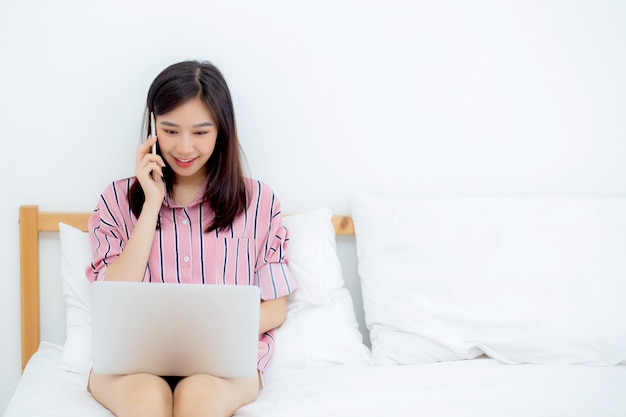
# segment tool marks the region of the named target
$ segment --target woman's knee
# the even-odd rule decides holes
[[[167,382],[158,376],[146,374],[136,374],[123,376],[103,375],[92,375],[90,379],[90,387],[93,397],[119,417],[132,416],[141,416],[145,415],[171,417],[173,404],[173,398],[171,390]]]
[[[219,395],[216,378],[208,375],[192,375],[181,380],[177,385],[174,391],[174,416],[181,416],[186,415],[192,410],[196,410],[200,409],[205,410],[210,409],[214,410],[219,404]]]
[[[143,406],[152,404],[151,409],[160,409],[171,410],[173,402],[173,396],[169,385],[160,377],[151,375],[150,377],[129,386],[127,392],[129,403]]]
[[[192,375],[179,382],[174,392],[174,417],[194,415],[201,411],[207,415],[224,416],[231,416],[238,408],[255,400],[258,394],[258,381],[254,379],[226,379],[205,375]]]

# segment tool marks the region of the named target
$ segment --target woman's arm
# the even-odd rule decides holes
[[[144,206],[141,214],[127,244],[119,255],[107,268],[105,274],[104,279],[108,281],[142,281],[144,277],[153,240],[159,211],[149,210]]]
[[[156,138],[150,137],[148,141],[141,145],[137,151],[136,176],[144,191],[145,201],[140,215],[132,233],[122,252],[107,268],[104,279],[110,281],[143,281],[153,241],[159,214],[165,193],[164,183],[161,176],[161,170],[164,164],[160,156],[150,153],[151,145],[156,142]]]
[[[287,304],[287,297],[285,296],[276,299],[264,301],[261,302],[259,329],[259,335],[278,327],[284,322],[286,316]]]

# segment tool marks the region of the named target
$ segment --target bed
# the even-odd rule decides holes
[[[300,288],[290,297],[286,323],[276,331],[276,352],[257,401],[239,410],[236,416],[389,416],[393,415],[438,416],[626,416],[626,255],[626,199],[567,196],[545,196],[525,198],[452,198],[448,199],[388,198],[360,194],[352,196],[352,216],[333,216],[329,209],[317,209],[284,217],[290,232],[289,263]],[[5,412],[4,417],[31,416],[112,416],[85,391],[90,359],[90,320],[87,282],[80,276],[90,253],[85,229],[89,213],[40,211],[36,205],[20,207],[20,229],[23,374]],[[40,339],[39,237],[42,232],[60,233],[62,289],[66,311],[64,344]],[[337,235],[350,235],[357,246],[360,292],[347,290],[335,241]],[[364,344],[354,306],[355,296],[362,299],[370,344]]]

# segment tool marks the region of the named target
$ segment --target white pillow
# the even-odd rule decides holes
[[[94,259],[88,234],[64,223],[59,223],[61,251],[61,270],[63,286],[63,291],[66,307],[66,339],[59,367],[68,371],[83,374],[88,373],[91,367],[91,352],[92,348],[91,327],[91,303],[89,282],[85,276],[85,269]]]
[[[276,330],[276,351],[266,373],[266,379],[285,373],[333,363],[364,362],[369,361],[369,350],[362,343],[362,336],[358,329],[350,295],[345,288],[340,264],[337,256],[334,229],[330,220],[331,212],[327,209],[318,209],[282,218],[289,232],[289,242],[286,249],[290,269],[299,288],[289,298],[287,318],[282,327]],[[67,336],[60,367],[66,370],[85,374],[89,372],[91,364],[91,327],[89,283],[85,276],[85,268],[93,260],[88,234],[65,224],[60,224],[63,284],[67,310]]]
[[[293,309],[293,304],[289,305],[286,320],[275,332],[276,343],[274,356],[264,375],[266,381],[279,376],[313,368],[336,364],[359,363],[367,363],[369,359],[369,349],[361,343],[362,336],[358,329],[350,294],[346,288],[339,288],[334,291],[327,303],[322,305],[299,305],[297,309]]]
[[[361,280],[366,323],[371,332],[372,362],[376,364],[406,364],[475,358],[483,353],[506,363],[570,363],[610,365],[626,362],[626,262],[626,198],[591,198],[559,196],[526,198],[462,199],[392,199],[363,195],[353,195],[352,209],[356,232],[359,273]]]
[[[327,209],[315,209],[303,213],[290,215],[283,217],[282,223],[288,230],[289,241],[286,249],[289,262],[289,269],[298,283],[298,290],[290,294],[290,301],[308,304],[321,305],[327,303],[335,290],[345,286],[341,266],[337,254],[334,228],[331,221],[332,213]]]
[[[331,221],[332,214],[329,209],[317,209],[298,214],[283,216],[283,224],[288,230],[289,241],[286,248],[290,270],[299,288],[288,297],[289,302],[286,320],[275,332],[276,343],[274,356],[264,375],[266,381],[284,374],[332,364],[365,363],[369,361],[369,350],[362,342],[362,336],[359,330],[350,294],[345,287],[341,265],[337,254],[334,228]]]

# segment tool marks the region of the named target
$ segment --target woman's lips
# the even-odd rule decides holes
[[[176,163],[179,167],[184,168],[190,167],[197,158],[184,159],[174,158]]]

